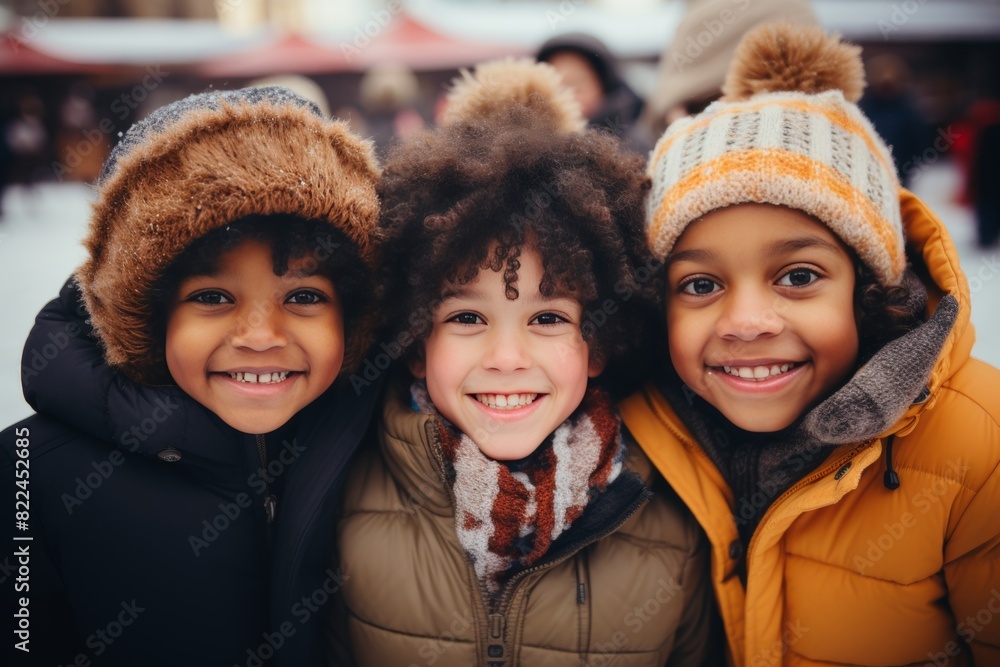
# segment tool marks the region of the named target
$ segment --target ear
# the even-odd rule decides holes
[[[418,379],[424,379],[426,376],[426,365],[423,342],[418,342],[412,349],[407,364],[410,371],[413,376]]]
[[[588,367],[588,378],[595,378],[603,372],[606,366],[606,362],[603,356],[591,355]]]

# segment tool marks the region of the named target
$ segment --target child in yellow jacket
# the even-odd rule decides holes
[[[712,574],[733,665],[995,665],[1000,657],[1000,372],[970,357],[969,290],[945,227],[922,203],[899,186],[890,152],[855,105],[864,85],[860,51],[814,29],[779,24],[760,27],[745,37],[730,70],[722,100],[670,127],[651,154],[647,236],[655,256],[663,262],[669,372],[622,404],[623,420],[650,458],[696,516],[712,543]]]

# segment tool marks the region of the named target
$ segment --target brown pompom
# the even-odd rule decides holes
[[[444,125],[460,122],[473,122],[507,114],[515,107],[526,108],[538,117],[548,119],[553,129],[559,132],[575,132],[583,130],[586,124],[579,105],[569,89],[565,87],[558,72],[546,63],[538,63],[531,59],[507,59],[478,64],[473,74],[466,70],[462,70],[462,78],[456,80],[447,98],[447,105],[440,122]]]
[[[848,101],[857,102],[866,86],[860,47],[842,42],[839,35],[827,35],[820,27],[780,22],[758,26],[745,35],[737,49],[723,88],[723,99],[727,101],[746,100],[758,93],[787,91],[814,94],[829,90],[841,90]]]

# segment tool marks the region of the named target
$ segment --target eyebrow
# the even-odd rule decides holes
[[[281,277],[289,276],[289,277],[302,279],[320,276],[327,279],[326,275],[321,273],[318,269],[310,271],[303,269],[293,269],[289,268]]]
[[[698,249],[692,249],[671,253],[667,256],[666,261],[668,265],[681,261],[701,262],[705,263],[709,262],[714,258],[714,254],[710,251]]]
[[[468,299],[487,298],[485,291],[477,288],[473,288],[466,286],[455,286],[444,291],[440,297],[440,301],[443,302],[449,299]],[[545,296],[537,291],[532,294],[526,294],[519,291],[519,300],[523,299],[527,302],[548,302],[566,299],[567,300],[575,301],[574,297],[566,295],[555,294],[551,296]]]
[[[798,250],[809,248],[816,248],[840,254],[844,250],[839,246],[818,236],[809,235],[777,241],[770,244],[765,248],[765,255],[770,256],[780,256]],[[715,256],[711,251],[700,249],[692,249],[669,254],[667,258],[667,264],[682,261],[686,261],[707,263],[713,260]]]
[[[780,255],[802,249],[811,248],[816,248],[833,252],[839,254],[843,252],[841,247],[831,242],[817,236],[807,235],[776,242],[767,247],[767,251],[769,255]]]

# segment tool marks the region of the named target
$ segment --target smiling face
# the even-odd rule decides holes
[[[341,308],[335,287],[329,278],[304,272],[305,259],[290,260],[286,275],[274,275],[271,247],[259,241],[248,240],[221,255],[211,275],[193,275],[181,280],[167,323],[165,352],[168,369],[179,387],[234,428],[245,433],[262,434],[277,429],[331,386],[341,368],[344,352],[344,332]]]
[[[426,379],[429,396],[439,412],[464,434],[468,435],[487,456],[497,460],[517,460],[533,452],[582,403],[589,377],[596,377],[602,369],[600,363],[591,363],[589,347],[581,334],[582,304],[570,297],[545,297],[538,291],[543,272],[539,253],[526,247],[522,250],[517,285],[519,296],[516,300],[506,299],[503,273],[482,268],[475,280],[467,284],[446,286],[441,303],[433,311],[433,326],[420,358],[409,364],[415,376]]]
[[[672,250],[667,270],[667,321],[670,358],[682,381],[738,427],[753,432],[772,432],[785,428],[844,383],[856,365],[858,341],[854,304],[855,269],[852,257],[840,240],[822,224],[798,210],[764,204],[742,204],[711,212],[687,227]]]

